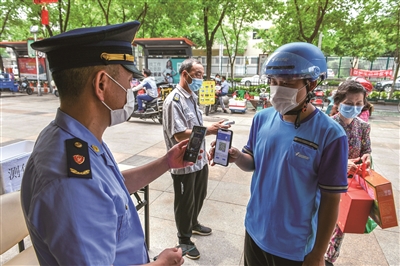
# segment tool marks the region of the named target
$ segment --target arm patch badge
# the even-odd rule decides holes
[[[74,139],[69,139],[65,141],[66,145],[67,159],[68,177],[76,177],[80,178],[91,179],[92,177],[91,169],[90,164],[89,151],[87,142],[84,141],[78,138],[72,138]]]

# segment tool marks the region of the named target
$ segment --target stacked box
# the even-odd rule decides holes
[[[353,180],[349,178],[349,187],[347,192],[341,194],[339,209],[339,214],[337,223],[342,232],[347,233],[354,233],[363,234],[365,229],[366,224],[371,208],[373,201],[366,191],[362,188],[358,182],[352,182]]]
[[[247,101],[246,99],[240,100],[236,100],[236,98],[234,98],[229,100],[229,109],[233,112],[242,112],[242,113],[246,111],[247,109]]]
[[[0,156],[1,154],[0,163],[0,194],[8,193],[20,190],[21,183],[26,164],[27,161],[33,149],[34,145],[34,141],[22,141],[2,147],[0,147]]]

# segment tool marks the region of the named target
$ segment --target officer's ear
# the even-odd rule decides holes
[[[92,85],[94,94],[97,96],[100,101],[104,101],[105,97],[105,93],[108,86],[109,86],[110,80],[106,74],[106,71],[102,70],[95,72]]]

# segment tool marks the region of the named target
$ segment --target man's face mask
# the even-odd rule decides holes
[[[190,84],[185,80],[188,85],[189,88],[194,92],[198,91],[201,87],[203,82],[203,79],[192,78],[188,72],[186,70],[186,72],[191,79],[192,79],[192,83]]]
[[[107,76],[121,88],[127,93],[127,97],[126,95],[127,101],[125,105],[124,105],[122,109],[119,109],[113,110],[107,105],[102,101],[103,104],[110,110],[111,114],[111,122],[110,126],[112,126],[125,122],[130,116],[133,112],[134,110],[135,98],[133,92],[131,88],[127,89],[126,89],[118,82],[108,74],[106,73]]]
[[[299,104],[297,101],[297,96],[300,91],[304,89],[305,89],[306,85],[299,89],[282,86],[275,85],[271,85],[270,87],[271,99],[271,103],[276,110],[277,111],[282,115],[286,114],[288,111],[292,110],[298,106]],[[301,103],[304,99],[299,102]]]
[[[357,117],[361,112],[363,107],[364,106],[358,106],[348,105],[341,103],[339,107],[339,113],[345,117],[345,118],[350,119]]]

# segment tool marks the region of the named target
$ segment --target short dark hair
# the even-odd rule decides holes
[[[225,80],[226,80],[226,76],[222,76],[221,78]]]
[[[75,101],[79,98],[83,91],[83,89],[86,85],[90,76],[97,72],[101,70],[105,70],[114,78],[118,78],[119,74],[119,65],[108,65],[106,66],[91,66],[87,67],[71,68],[54,72],[52,74],[54,81],[57,85],[58,92],[61,100]]]
[[[144,67],[143,72],[143,73],[147,75],[147,76],[151,76],[152,72],[148,69],[145,69]]]
[[[187,58],[189,59],[184,60],[181,65],[179,70],[179,74],[182,74],[185,69],[189,73],[192,68],[193,64],[202,64],[197,59],[191,58]]]
[[[338,89],[334,97],[334,104],[338,104],[342,102],[346,98],[348,94],[355,94],[362,93],[364,97],[363,102],[366,103],[366,91],[362,85],[358,82],[353,80],[347,80],[345,81],[339,85]]]

